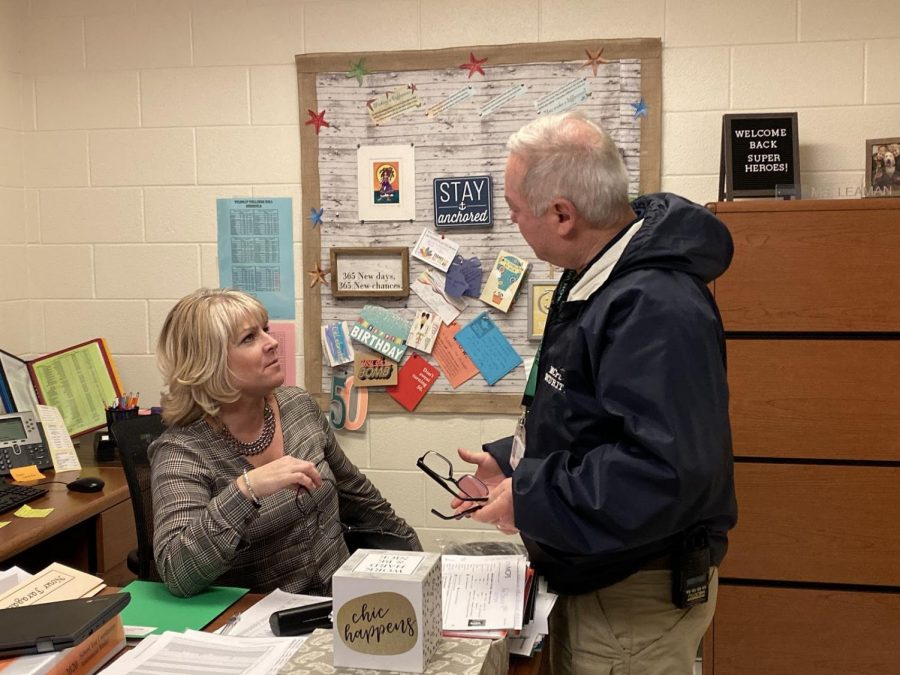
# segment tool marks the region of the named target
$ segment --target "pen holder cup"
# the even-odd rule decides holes
[[[135,407],[125,409],[109,408],[106,409],[107,428],[110,429],[113,423],[122,420],[132,418],[138,416],[139,409],[136,405]]]

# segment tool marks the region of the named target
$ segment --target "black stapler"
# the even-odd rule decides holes
[[[332,628],[331,618],[332,600],[328,600],[308,605],[276,611],[270,615],[270,626],[273,633],[277,636],[293,636],[307,634],[318,628]]]

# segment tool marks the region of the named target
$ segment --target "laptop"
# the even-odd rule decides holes
[[[130,593],[118,593],[85,598],[37,604],[7,609],[0,609],[0,658],[62,650],[77,645],[119,613],[130,602]]]

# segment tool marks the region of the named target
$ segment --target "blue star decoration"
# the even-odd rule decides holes
[[[346,78],[354,78],[358,81],[358,86],[362,86],[364,76],[368,74],[368,72],[365,67],[365,58],[360,58],[356,63],[352,63],[349,71],[345,75]]]
[[[314,206],[310,210],[310,214],[308,218],[311,222],[311,226],[315,227],[323,223],[322,216],[324,211],[324,207],[319,208],[318,211]]]
[[[639,101],[630,103],[630,104],[633,109],[633,118],[638,118],[642,117],[646,118],[648,115],[648,108],[643,97],[641,97]]]

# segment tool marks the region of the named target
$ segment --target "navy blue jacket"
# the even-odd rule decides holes
[[[510,438],[484,446],[512,478],[515,519],[535,567],[558,593],[580,594],[618,582],[671,550],[679,534],[696,524],[705,524],[711,539],[713,564],[721,562],[727,547],[727,532],[736,522],[724,333],[720,317],[707,284],[727,270],[734,250],[729,231],[707,210],[673,194],[641,196],[632,205],[639,218],[616,236],[581,274],[566,271],[559,286],[569,285],[568,297],[562,301],[559,288],[547,321],[540,355],[536,392],[526,418],[526,452],[514,473],[509,466]]]

